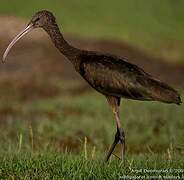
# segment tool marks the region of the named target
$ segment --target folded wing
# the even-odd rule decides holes
[[[117,58],[112,59],[112,57],[105,56],[101,55],[94,55],[94,57],[90,56],[90,59],[85,58],[85,61],[82,61],[80,68],[81,68],[81,74],[88,83],[94,88],[98,91],[104,94],[119,97],[123,97],[131,99],[144,100],[153,100],[160,101],[168,103],[175,103],[180,104],[181,100],[178,93],[172,88],[166,84],[154,78],[150,75],[145,72],[139,67],[121,59]]]

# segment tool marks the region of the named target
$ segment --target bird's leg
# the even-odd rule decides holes
[[[115,147],[119,141],[119,136],[117,132],[116,132],[114,141],[110,148],[106,157],[105,162],[108,162],[109,159],[115,148]]]
[[[125,151],[125,135],[124,131],[121,127],[120,123],[119,108],[117,109],[119,110],[114,112],[116,120],[117,128],[117,133],[119,137],[119,140],[121,144],[121,157],[122,161],[124,161]]]
[[[114,113],[115,115],[117,127],[117,131],[115,135],[115,138],[113,144],[112,144],[110,149],[108,153],[106,158],[106,162],[108,161],[115,148],[115,146],[119,143],[121,143],[121,157],[122,161],[124,161],[125,149],[125,134],[123,130],[120,125],[119,112],[116,112]]]
[[[119,135],[119,141],[121,144],[121,160],[124,161],[125,157],[125,134],[122,128],[118,129],[117,128],[117,132]]]
[[[117,127],[117,131],[115,135],[115,138],[113,144],[112,144],[110,149],[108,153],[106,158],[106,162],[108,161],[115,148],[115,146],[119,143],[121,143],[121,157],[122,161],[124,161],[125,149],[125,134],[122,128],[121,129],[120,120],[119,113],[119,109],[118,105],[114,99],[109,99],[108,97],[108,101],[111,106],[113,110],[113,113],[115,116],[116,123]]]

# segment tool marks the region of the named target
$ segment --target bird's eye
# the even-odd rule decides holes
[[[39,21],[40,20],[39,16],[38,19],[37,17],[35,21]]]

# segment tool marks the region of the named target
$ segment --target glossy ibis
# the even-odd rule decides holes
[[[121,126],[120,121],[119,110],[120,102],[121,98],[126,98],[135,100],[148,101],[160,101],[166,103],[171,103],[180,104],[181,100],[180,96],[176,90],[161,81],[156,79],[137,66],[128,62],[127,60],[106,54],[91,51],[83,50],[78,49],[72,46],[66,41],[61,33],[57,24],[55,18],[51,12],[44,10],[45,11],[40,11],[35,14],[30,22],[25,29],[18,34],[12,41],[9,45],[4,54],[3,59],[3,63],[7,55],[11,48],[19,39],[32,30],[36,28],[43,28],[47,32],[55,46],[58,48],[60,52],[70,60],[76,70],[87,82],[91,86],[106,97],[108,102],[112,109],[113,113],[115,116],[115,121],[117,126],[117,130],[114,141],[106,157],[107,162],[114,150],[115,146],[119,143],[121,144],[121,156],[122,160],[124,159],[125,149],[125,134]]]

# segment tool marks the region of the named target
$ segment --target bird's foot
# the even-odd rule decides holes
[[[121,160],[124,161],[125,149],[125,134],[123,130],[124,129],[119,129],[118,127],[116,134],[115,133],[115,138],[113,143],[108,153],[105,161],[107,162],[109,159],[114,150],[116,145],[119,143],[121,143]]]

